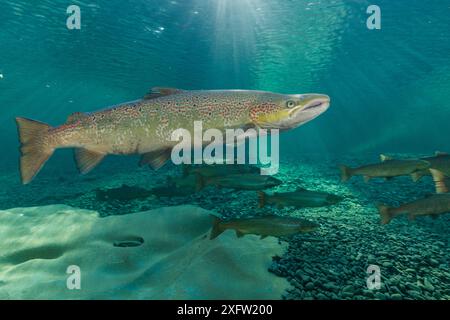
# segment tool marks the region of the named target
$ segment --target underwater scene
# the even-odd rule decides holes
[[[450,300],[450,124],[450,1],[284,0],[40,0],[0,0],[0,144],[0,300],[32,299],[251,300]]]

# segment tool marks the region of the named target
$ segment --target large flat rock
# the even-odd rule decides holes
[[[0,298],[5,299],[279,299],[288,286],[287,281],[268,272],[272,257],[283,253],[284,248],[275,237],[261,240],[256,235],[237,238],[232,231],[227,231],[215,240],[209,240],[207,236],[211,227],[211,212],[194,206],[177,206],[120,216],[100,218],[96,212],[59,205],[41,207],[21,208],[0,211]],[[71,275],[66,273],[68,266],[79,266],[81,289],[68,290],[67,280]]]

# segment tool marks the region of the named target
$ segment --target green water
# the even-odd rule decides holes
[[[323,228],[306,243],[300,235],[289,241],[290,249],[273,268],[275,273],[289,280],[294,287],[285,297],[295,299],[324,298],[359,298],[449,299],[448,214],[436,221],[426,218],[413,222],[401,218],[386,226],[380,226],[375,204],[380,202],[395,206],[420,198],[435,191],[430,177],[414,184],[407,176],[388,181],[376,180],[366,184],[357,178],[344,185],[340,180],[338,166],[342,163],[356,166],[378,161],[378,153],[385,153],[404,158],[414,158],[432,154],[437,150],[450,152],[450,106],[450,3],[446,1],[376,1],[381,10],[381,30],[369,30],[366,25],[369,15],[366,11],[371,1],[329,0],[210,0],[167,1],[139,0],[121,1],[1,0],[0,5],[0,131],[2,150],[0,162],[0,209],[63,204],[98,212],[100,216],[120,215],[175,205],[193,204],[219,213],[228,218],[273,214],[308,218],[321,223]],[[167,177],[180,175],[182,170],[170,164],[158,171],[137,167],[138,157],[110,157],[86,177],[77,174],[70,150],[58,150],[30,185],[22,186],[17,166],[19,145],[14,117],[19,116],[35,119],[55,126],[64,122],[70,113],[93,111],[126,101],[140,99],[155,85],[186,89],[248,89],[290,93],[320,92],[331,96],[331,108],[314,121],[280,136],[280,178],[284,184],[271,190],[282,192],[300,187],[342,195],[346,200],[337,206],[305,210],[257,208],[257,193],[208,188],[197,194],[171,198],[166,197],[127,201],[99,201],[98,190],[118,188],[124,184],[148,189],[165,184]],[[381,290],[382,296],[358,287],[364,280],[367,264],[385,264],[388,285]],[[81,12],[81,30],[69,30],[66,25],[68,5],[79,5]],[[331,269],[339,275],[320,280],[303,271]]]

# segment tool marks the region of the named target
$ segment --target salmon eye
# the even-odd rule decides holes
[[[291,100],[289,102],[288,100],[286,104],[288,108],[292,108],[295,107],[295,102]]]

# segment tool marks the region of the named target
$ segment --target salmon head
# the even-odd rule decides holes
[[[314,119],[327,110],[330,105],[330,100],[329,96],[321,94],[300,94],[286,95],[282,94],[268,93],[264,102],[260,104],[251,111],[251,115],[252,121],[262,129],[276,129],[285,130],[298,127]]]

